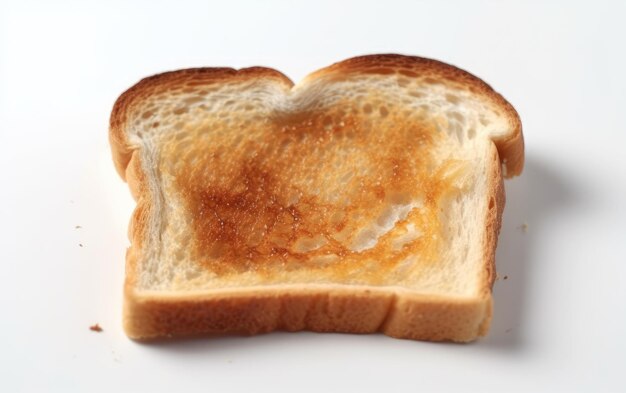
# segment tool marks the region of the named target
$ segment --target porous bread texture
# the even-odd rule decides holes
[[[127,280],[127,331],[134,337],[237,331],[254,332],[272,329],[247,322],[219,328],[229,318],[212,322],[199,307],[216,307],[211,301],[239,299],[240,304],[265,295],[299,299],[338,292],[347,303],[361,291],[374,291],[371,302],[388,304],[382,320],[376,307],[360,322],[377,321],[368,331],[382,330],[393,336],[426,339],[470,340],[486,331],[490,314],[490,290],[494,275],[493,258],[503,202],[500,167],[501,158],[509,175],[520,172],[523,160],[520,122],[511,106],[485,84],[455,68],[425,59],[388,55],[351,59],[312,74],[296,86],[279,72],[261,68],[241,70],[215,69],[181,71],[146,80],[119,99],[112,117],[111,139],[117,168],[128,181],[139,204],[132,221]],[[439,309],[431,315],[439,332],[433,332],[429,324],[416,325],[412,313],[391,323],[398,296],[420,299],[423,307]],[[154,321],[155,315],[180,312],[190,300],[203,322],[194,327]],[[316,328],[315,321],[298,325],[313,330],[362,331],[342,323]],[[474,310],[446,329],[443,308],[458,308],[457,315]],[[277,316],[269,326],[293,330]]]

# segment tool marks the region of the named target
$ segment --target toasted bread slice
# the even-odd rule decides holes
[[[523,166],[523,141],[520,121],[513,107],[482,81],[464,71],[438,61],[398,55],[374,55],[350,59],[315,72],[296,85],[278,71],[257,67],[244,69],[212,68],[180,70],[146,78],[124,93],[115,104],[111,117],[110,140],[116,169],[128,183],[137,204],[129,230],[131,245],[127,253],[124,324],[128,335],[135,339],[222,333],[252,334],[276,330],[368,333],[379,331],[394,337],[427,340],[469,341],[487,333],[492,311],[491,288],[495,277],[494,256],[504,202],[502,175],[519,175]]]

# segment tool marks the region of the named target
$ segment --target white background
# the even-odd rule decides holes
[[[491,391],[625,391],[626,351],[626,125],[626,35],[624,2],[392,2],[349,2],[316,0],[297,5],[293,2],[149,1],[12,2],[0,4],[0,327],[0,391],[160,392],[181,391],[303,392],[350,391],[368,392]],[[145,345],[128,340],[121,329],[121,301],[127,224],[134,204],[126,187],[114,171],[107,141],[108,116],[117,96],[142,77],[167,70],[201,66],[271,66],[298,80],[315,69],[358,54],[394,52],[437,58],[469,70],[489,82],[517,108],[523,121],[528,160],[523,176],[506,183],[508,198],[497,257],[500,279],[495,286],[495,315],[489,337],[469,345],[437,344],[397,340],[378,335],[278,333],[249,338],[206,339]],[[87,328],[97,321],[105,330],[96,334]]]

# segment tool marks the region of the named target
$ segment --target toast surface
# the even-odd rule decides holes
[[[111,117],[110,137],[115,165],[138,202],[129,230],[131,245],[127,254],[125,328],[131,338],[221,333],[257,333],[276,329],[357,332],[382,331],[392,336],[418,339],[468,341],[486,332],[491,314],[491,287],[494,276],[494,255],[504,201],[501,167],[508,176],[520,173],[523,165],[523,143],[520,120],[512,107],[485,83],[461,70],[433,60],[397,55],[377,55],[350,59],[315,72],[296,85],[278,71],[257,67],[240,70],[217,68],[182,70],[146,78],[119,97]]]

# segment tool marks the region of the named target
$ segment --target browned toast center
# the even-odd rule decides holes
[[[398,268],[412,254],[429,261],[436,253],[440,229],[438,216],[440,200],[452,187],[454,161],[436,162],[433,158],[434,146],[442,136],[434,123],[417,113],[395,112],[393,107],[351,104],[306,112],[275,111],[265,118],[242,119],[239,125],[221,121],[219,116],[188,127],[192,142],[176,160],[172,175],[176,182],[193,227],[192,255],[203,267],[221,275],[252,271],[269,274],[303,268],[317,270],[335,278],[358,274],[373,283]]]

